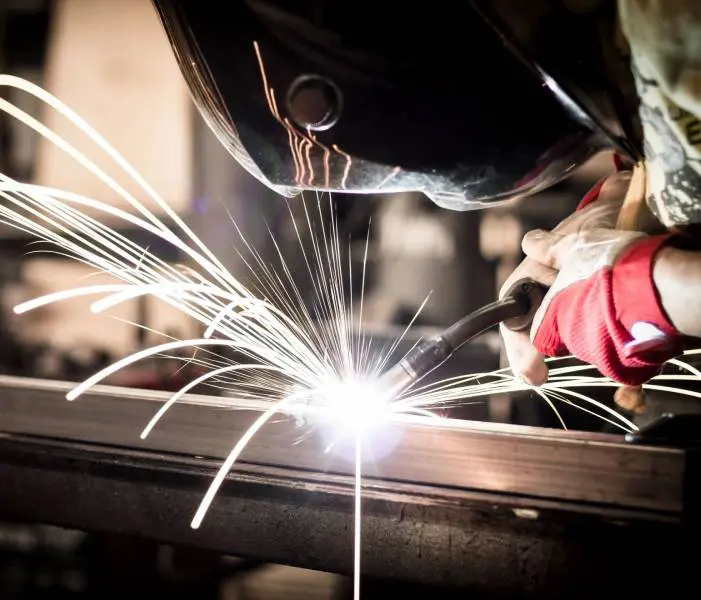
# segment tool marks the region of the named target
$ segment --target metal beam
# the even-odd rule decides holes
[[[395,445],[392,452],[364,468],[366,480],[392,481],[531,498],[580,506],[622,510],[668,518],[681,518],[684,508],[684,480],[687,469],[687,454],[680,449],[629,445],[619,436],[447,420],[437,427],[422,421],[388,425],[379,440]],[[63,399],[71,383],[0,377],[0,432],[114,446],[222,460],[260,412],[254,406],[227,398],[191,395],[176,404],[146,440],[139,439],[139,432],[170,394],[99,385],[72,403]],[[352,452],[325,452],[324,426],[310,436],[291,418],[282,418],[261,428],[241,457],[241,465],[264,465],[343,475],[353,474]]]
[[[352,569],[353,531],[352,527],[353,489],[350,477],[276,468],[246,465],[229,478],[200,530],[191,530],[189,521],[219,461],[156,453],[7,436],[0,441],[0,515],[95,531],[141,536],[171,544],[205,548],[238,556],[345,574]],[[632,594],[655,591],[674,598],[684,591],[695,555],[686,551],[691,540],[682,527],[658,522],[616,519],[614,515],[580,514],[518,498],[508,499],[497,495],[393,482],[369,482],[364,490],[362,530],[362,569],[365,576],[435,585],[461,587],[475,592],[506,594],[510,597],[587,598],[602,591]]]
[[[620,436],[583,434],[455,421],[439,428],[419,423],[397,424],[397,448],[368,471],[363,488],[363,573],[370,576],[509,594],[521,597],[583,598],[605,589],[625,593],[658,591],[670,595],[688,585],[691,534],[684,525],[685,481],[693,465],[692,455],[678,449],[627,445]],[[201,547],[238,556],[348,574],[352,565],[353,466],[324,452],[322,442],[313,435],[299,442],[303,430],[289,418],[264,427],[223,486],[200,530],[190,529],[190,521],[224,455],[260,410],[221,397],[191,396],[175,409],[145,442],[137,434],[168,394],[100,386],[71,404],[63,398],[72,384],[0,377],[0,491],[0,518],[37,521],[86,530],[139,535],[165,543]]]

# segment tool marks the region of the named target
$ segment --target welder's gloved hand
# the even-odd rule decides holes
[[[658,374],[664,362],[682,353],[682,337],[662,310],[653,275],[653,267],[656,254],[672,236],[666,234],[651,236],[642,233],[597,228],[566,235],[535,230],[525,236],[522,245],[527,257],[558,273],[534,318],[531,328],[531,341],[539,353],[550,356],[572,355],[597,367],[601,373],[620,383],[632,386],[640,385]]]
[[[596,228],[613,229],[630,183],[631,171],[621,171],[601,180],[584,198],[575,212],[553,229],[553,233],[564,235]],[[501,332],[510,366],[516,376],[533,385],[541,385],[547,380],[548,370],[544,361],[544,355],[533,346],[528,330],[516,332],[509,330],[502,326]],[[504,296],[515,282],[526,276],[549,287],[553,284],[558,274],[557,270],[528,256],[512,273],[501,288],[500,297]]]

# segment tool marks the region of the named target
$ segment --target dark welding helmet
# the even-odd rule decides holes
[[[557,182],[599,150],[612,149],[624,154],[635,154],[615,111],[615,91],[606,82],[607,65],[600,41],[614,34],[616,1],[512,0],[481,2],[438,0],[421,4],[332,0],[153,0],[199,110],[221,142],[252,175],[287,197],[306,189],[361,193],[421,191],[441,206],[462,211],[534,193]]]

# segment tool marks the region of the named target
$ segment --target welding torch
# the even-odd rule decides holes
[[[502,299],[480,308],[449,327],[436,337],[420,343],[403,359],[380,377],[380,388],[392,398],[397,396],[445,362],[462,346],[478,335],[500,323],[512,331],[519,331],[528,328],[548,288],[528,278],[524,278],[515,283]],[[646,180],[644,163],[640,162],[635,165],[627,191],[616,221],[616,229],[635,231],[645,230],[645,221],[651,214],[646,207],[645,198]],[[629,410],[636,410],[645,403],[641,386],[623,386],[616,391],[615,401]],[[657,338],[631,347],[628,351],[631,356],[665,344],[666,340]]]
[[[465,344],[490,328],[501,323],[511,330],[518,331],[528,328],[547,291],[546,287],[527,277],[516,282],[501,299],[478,309],[464,317],[433,338],[419,343],[399,362],[381,376],[379,380],[380,387],[389,397],[394,398],[441,365],[453,355]]]

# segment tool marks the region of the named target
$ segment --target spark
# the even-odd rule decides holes
[[[352,157],[348,154],[343,151],[335,144],[332,147],[336,152],[345,157],[346,161],[342,178],[341,183],[341,188],[346,188],[347,181],[352,165]]]
[[[594,367],[580,365],[551,368],[549,382],[537,388],[524,384],[506,369],[489,373],[471,374],[416,386],[395,398],[383,398],[373,384],[389,364],[429,298],[425,299],[400,335],[380,351],[366,334],[363,311],[369,232],[365,244],[358,311],[353,307],[350,258],[346,267],[334,206],[329,195],[286,203],[307,278],[306,295],[285,258],[287,252],[268,230],[280,267],[276,269],[259,254],[232,220],[232,228],[244,248],[238,255],[251,274],[248,286],[234,277],[174,211],[96,131],[47,91],[20,78],[0,74],[0,86],[10,86],[31,94],[67,118],[138,184],[163,217],[159,216],[57,134],[10,102],[0,98],[0,110],[19,120],[72,157],[133,207],[135,214],[65,190],[19,182],[0,172],[0,222],[29,234],[52,248],[42,251],[60,254],[113,277],[121,283],[78,287],[55,292],[18,304],[14,309],[18,315],[79,297],[98,296],[89,308],[95,313],[104,313],[120,304],[147,295],[165,302],[199,324],[203,332],[199,337],[183,340],[173,339],[139,350],[105,367],[74,387],[65,398],[73,402],[92,387],[130,365],[150,357],[169,357],[174,350],[193,347],[191,358],[174,357],[206,371],[175,392],[146,425],[140,436],[144,440],[178,400],[202,385],[224,390],[234,398],[259,399],[266,408],[242,437],[238,439],[212,481],[190,525],[199,528],[224,481],[254,435],[276,415],[322,414],[321,424],[331,429],[333,440],[349,436],[354,446],[354,598],[360,598],[362,465],[373,435],[381,435],[384,424],[400,418],[419,418],[440,427],[440,411],[478,401],[495,394],[534,393],[546,401],[565,427],[555,403],[574,406],[627,432],[636,430],[635,424],[615,410],[578,390],[617,387],[612,380],[586,373]],[[259,56],[266,97],[272,113],[288,131],[298,180],[313,176],[310,153],[314,144],[324,150],[325,179],[328,175],[329,148],[297,132],[279,116],[272,88],[268,88]],[[99,217],[107,216],[135,227],[175,247],[188,264],[170,264],[106,224]],[[643,387],[701,398],[701,393],[674,387],[670,384],[700,380],[701,372],[677,358],[669,363],[688,374],[661,374]],[[344,188],[351,166],[351,157],[334,145],[332,150],[348,159],[340,185]],[[235,350],[236,358],[220,353]]]
[[[362,506],[362,433],[358,432],[356,436],[355,445],[355,464],[354,487],[354,565],[353,573],[354,581],[353,587],[354,593],[354,600],[360,600],[360,594],[361,555],[362,549],[362,514],[361,510]]]
[[[396,167],[378,184],[377,188],[380,189],[386,185],[388,183],[401,171],[401,167]]]
[[[281,372],[275,367],[264,365],[229,365],[220,367],[207,372],[188,383],[175,393],[171,397],[158,411],[144,429],[141,434],[141,439],[145,439],[158,422],[173,405],[184,395],[201,384],[210,379],[215,379],[222,375],[236,371],[249,370],[254,369],[276,371]]]
[[[302,185],[306,178],[306,184],[311,187],[314,183],[315,175],[312,158],[312,150],[314,145],[318,146],[323,152],[322,162],[324,173],[324,182],[326,189],[330,189],[331,169],[331,150],[317,139],[307,127],[306,132],[296,129],[290,122],[288,118],[283,118],[279,113],[274,89],[269,84],[260,46],[256,40],[253,45],[262,85],[268,108],[273,117],[281,124],[288,134],[288,142],[295,169],[295,181],[296,185]],[[352,164],[351,156],[340,149],[337,145],[333,145],[333,151],[346,159],[341,183],[341,187],[345,188]],[[384,185],[399,172],[400,168],[396,167],[380,185]]]
[[[270,420],[273,416],[287,405],[298,399],[293,395],[279,401],[262,413],[245,433],[241,437],[228,456],[206,493],[192,521],[191,526],[194,529],[199,528],[219,488],[241,453],[252,438],[260,429],[264,424]]]

